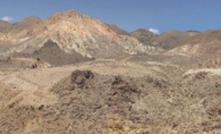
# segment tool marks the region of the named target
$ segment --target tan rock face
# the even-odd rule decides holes
[[[0,33],[0,41],[8,41],[12,38],[10,34],[6,33]]]

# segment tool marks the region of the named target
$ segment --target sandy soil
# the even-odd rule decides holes
[[[31,69],[29,68],[0,68],[0,87],[2,91],[0,94],[0,132],[16,134],[19,133],[27,134],[54,133],[58,134],[63,133],[104,133],[113,134],[128,133],[135,134],[151,133],[155,134],[162,133],[219,133],[220,129],[219,124],[221,104],[220,99],[220,92],[221,86],[219,73],[209,73],[220,71],[216,69],[203,69],[188,71],[185,74],[184,67],[174,64],[170,64],[168,61],[160,62],[149,60],[145,62],[135,60],[131,57],[118,61],[113,59],[105,60],[101,59],[60,67],[44,67]],[[75,72],[77,70],[84,70]]]

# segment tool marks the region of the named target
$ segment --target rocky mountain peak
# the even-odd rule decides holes
[[[21,21],[18,23],[23,24],[33,24],[37,22],[42,21],[39,17],[34,16],[30,16],[30,17],[25,18]]]
[[[27,29],[26,32],[17,37],[26,36],[30,36],[30,35],[34,36],[38,36],[41,32],[41,34],[43,33],[52,35],[57,34],[69,34],[75,32],[75,33],[83,35],[88,32],[94,32],[98,31],[101,32],[103,28],[104,29],[103,32],[108,29],[109,29],[105,24],[91,17],[81,14],[74,10],[69,10],[71,11],[63,12],[58,12],[53,15],[46,20],[41,23],[42,22],[40,22],[35,25],[30,29]],[[42,29],[44,31],[42,31],[38,29]],[[77,32],[81,31],[80,32],[80,33]],[[29,35],[27,34],[28,32],[29,34]]]
[[[10,31],[12,28],[12,24],[6,21],[2,20],[0,20],[0,33],[4,33]]]
[[[70,20],[82,18],[83,16],[87,16],[85,15],[83,15],[74,10],[69,10],[71,11],[63,12],[56,12],[55,14],[48,18],[48,21],[57,22],[55,21],[67,20],[65,21],[69,20],[70,22]]]
[[[104,58],[128,54],[146,53],[148,50],[154,51],[154,47],[149,47],[145,46],[141,43],[135,38],[128,35],[123,35],[116,32],[112,30],[110,26],[98,20],[86,15],[81,14],[74,10],[71,10],[66,12],[58,12],[44,21],[39,21],[30,27],[16,34],[15,38],[15,42],[19,40],[21,45],[19,51],[21,51],[31,45],[33,48],[37,49],[43,46],[44,43],[49,39],[51,39],[58,44],[58,46],[66,52],[71,53],[74,51],[86,57],[91,57],[97,58],[101,57]]]
[[[154,41],[157,36],[157,35],[153,33],[146,29],[140,29],[142,28],[138,29],[137,30],[132,32],[131,35],[132,36],[136,38],[141,42],[147,45],[155,45],[156,43]]]

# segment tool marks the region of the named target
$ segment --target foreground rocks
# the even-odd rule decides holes
[[[52,133],[59,134],[86,133],[90,134],[99,133],[115,134],[126,133],[133,134],[154,133],[152,134],[173,132],[176,133],[217,133],[220,131],[219,122],[221,110],[220,99],[220,89],[219,84],[220,76],[203,75],[203,77],[199,77],[198,75],[185,77],[182,81],[173,82],[169,80],[157,79],[151,76],[137,77],[105,75],[98,74],[89,70],[75,70],[69,76],[64,78],[50,89],[49,94],[57,96],[58,101],[54,104],[42,103],[38,105],[22,105],[18,103],[11,107],[6,107],[2,106],[0,110],[0,127],[1,133],[8,133],[39,134],[43,133],[48,134]],[[9,98],[1,97],[1,103],[5,103],[17,94],[1,87],[5,96]]]

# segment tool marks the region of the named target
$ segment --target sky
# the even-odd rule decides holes
[[[12,23],[20,21],[25,18],[31,16],[36,16],[44,20],[50,16],[57,12],[63,12],[69,10],[76,10],[81,13],[88,15],[109,24],[116,24],[121,28],[129,32],[134,31],[139,28],[144,28],[156,33],[160,33],[172,30],[188,31],[189,30],[203,31],[211,29],[221,29],[221,0],[0,0],[0,19],[8,21]]]

